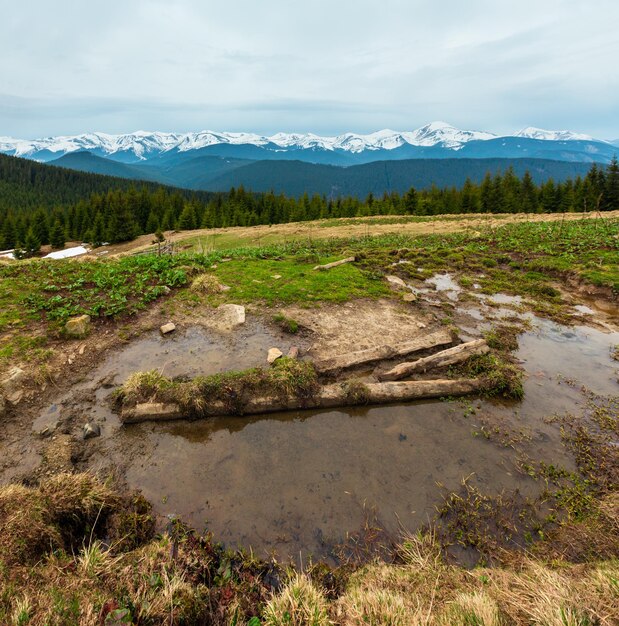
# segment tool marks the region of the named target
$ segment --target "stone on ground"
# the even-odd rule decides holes
[[[231,304],[225,304],[219,306],[217,310],[220,324],[225,328],[230,329],[230,330],[245,323],[245,307],[241,305]]]
[[[23,395],[23,383],[28,375],[20,368],[15,366],[10,368],[6,376],[0,382],[0,389],[5,399],[12,404],[17,404],[21,399]]]
[[[413,293],[412,292],[410,293],[405,293],[402,297],[403,301],[408,302],[414,302],[417,300],[417,296]]]
[[[83,430],[83,436],[84,440],[94,438],[100,436],[101,432],[99,424],[89,422],[84,425]]]
[[[160,331],[162,335],[166,335],[175,331],[176,327],[174,323],[170,322],[168,322],[160,327]]]
[[[408,289],[406,284],[401,278],[392,275],[388,275],[385,277],[388,282],[390,287],[397,290],[404,289]]]
[[[91,319],[89,315],[83,315],[71,318],[65,323],[65,331],[68,336],[74,338],[83,338],[90,332],[90,321]]]
[[[289,358],[293,359],[297,359],[299,356],[299,348],[296,346],[292,346],[289,350],[287,356]]]
[[[282,357],[283,355],[282,351],[277,348],[270,348],[268,351],[267,360],[268,364],[272,364],[278,359]]]

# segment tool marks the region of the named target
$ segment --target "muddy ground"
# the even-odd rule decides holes
[[[126,321],[103,323],[84,341],[58,340],[46,371],[30,370],[22,399],[0,426],[0,483],[16,479],[33,481],[39,476],[74,469],[116,472],[132,487],[143,489],[163,524],[169,515],[179,515],[201,530],[207,525],[223,541],[254,547],[261,556],[274,552],[285,558],[303,552],[327,557],[334,546],[359,526],[369,509],[382,518],[385,527],[413,529],[428,521],[446,488],[453,491],[467,475],[491,493],[515,489],[532,496],[540,488],[519,470],[522,457],[544,459],[572,470],[575,462],[562,443],[559,426],[546,419],[549,415],[584,412],[586,393],[616,396],[619,364],[611,359],[613,346],[619,345],[619,322],[616,303],[605,298],[603,292],[583,293],[575,285],[561,285],[565,310],[570,312],[573,325],[557,324],[530,314],[525,298],[500,294],[489,296],[461,287],[446,273],[394,290],[392,298],[308,307],[291,306],[276,310],[259,306],[249,307],[246,322],[230,330],[222,326],[217,311],[209,308],[179,309],[170,318],[169,308],[159,305]],[[258,418],[235,417],[192,422],[122,426],[111,405],[114,390],[133,372],[156,368],[169,377],[189,377],[265,365],[267,349],[298,347],[303,358],[320,359],[341,353],[405,341],[447,324],[463,340],[474,338],[494,326],[509,323],[520,341],[514,356],[526,372],[525,398],[522,404],[475,398],[454,402],[419,402],[396,406],[269,415]],[[299,333],[285,333],[272,319],[279,312],[299,322]],[[100,427],[102,435],[85,441],[82,428],[87,421]],[[178,326],[174,334],[162,338],[156,329],[171,319]]]

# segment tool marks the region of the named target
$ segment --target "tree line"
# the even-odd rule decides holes
[[[468,179],[461,188],[410,189],[404,193],[385,193],[379,197],[369,194],[365,199],[349,196],[336,199],[306,194],[298,198],[272,193],[252,193],[241,187],[225,193],[189,192],[148,184],[137,186],[129,180],[113,185],[106,191],[93,191],[88,197],[66,203],[46,204],[18,203],[19,209],[4,198],[0,183],[0,250],[17,248],[25,256],[35,255],[43,244],[62,249],[67,241],[86,242],[94,246],[131,240],[139,235],[175,229],[180,230],[281,223],[329,218],[381,215],[432,215],[466,213],[543,213],[547,212],[604,211],[619,209],[619,165],[615,157],[608,166],[592,165],[586,176],[557,183],[551,179],[538,185],[527,172],[520,178],[510,168],[504,172],[488,173],[479,185]],[[34,184],[25,175],[19,188],[27,196],[29,186]],[[110,177],[96,177],[89,180],[99,185],[98,179]],[[39,185],[35,190],[38,195],[44,187]]]

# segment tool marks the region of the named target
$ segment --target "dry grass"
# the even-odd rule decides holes
[[[215,274],[205,273],[197,276],[192,282],[190,286],[191,290],[198,293],[210,295],[219,293],[227,289],[222,285],[220,284]]]
[[[206,538],[176,530],[172,539],[168,534],[122,552],[116,542],[109,546],[93,534],[92,527],[108,509],[113,516],[124,501],[110,487],[92,476],[65,474],[43,481],[38,488],[14,485],[0,488],[0,623],[23,626],[27,624],[89,625],[94,624],[196,624],[270,626],[455,626],[616,626],[619,622],[619,561],[611,559],[578,564],[544,560],[516,553],[500,566],[467,570],[445,560],[437,533],[431,530],[406,537],[396,551],[396,565],[376,560],[345,575],[335,595],[324,582],[330,578],[294,573],[280,592],[272,593],[259,581],[265,564],[225,551]],[[609,498],[600,507],[605,516],[617,523],[617,498]]]
[[[263,621],[264,626],[329,626],[331,623],[328,616],[327,602],[324,596],[305,575],[296,574],[281,592],[273,596],[264,610]]]

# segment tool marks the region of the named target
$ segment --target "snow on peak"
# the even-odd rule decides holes
[[[519,137],[552,141],[568,141],[572,140],[593,141],[593,137],[585,134],[576,133],[566,130],[547,130],[534,127],[527,127],[513,134],[515,137]]]
[[[365,151],[392,150],[406,145],[425,147],[439,146],[446,149],[458,150],[468,142],[494,139],[497,135],[481,131],[462,130],[442,121],[435,121],[411,131],[399,131],[384,129],[366,135],[349,132],[336,136],[322,136],[311,133],[278,133],[268,136],[251,133],[204,130],[198,132],[178,133],[153,132],[141,130],[131,133],[115,135],[99,132],[70,136],[51,137],[34,140],[23,140],[0,136],[0,152],[25,157],[37,158],[37,154],[44,152],[55,154],[59,157],[65,154],[82,150],[94,151],[103,155],[120,155],[124,158],[141,160],[173,150],[184,152],[221,144],[250,145],[278,150],[300,150],[304,149],[342,151],[357,153]],[[550,140],[592,140],[590,136],[566,131],[550,131],[528,127],[511,136]]]

